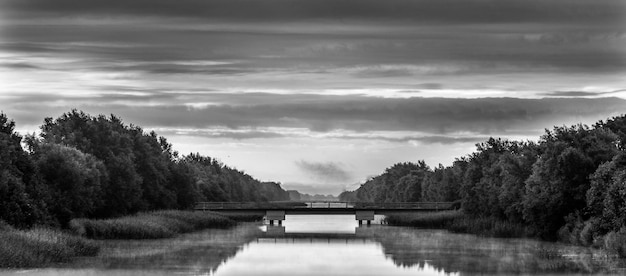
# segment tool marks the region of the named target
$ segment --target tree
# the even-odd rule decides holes
[[[591,177],[591,184],[589,189],[586,194],[587,210],[589,217],[596,218],[593,222],[598,235],[603,235],[611,231],[618,231],[622,226],[626,226],[626,153],[622,152],[617,155],[609,162],[603,163],[594,173]]]
[[[44,195],[41,190],[34,165],[29,158],[28,153],[24,151],[21,145],[22,137],[15,132],[15,122],[9,119],[4,113],[0,113],[0,220],[3,220],[12,225],[20,228],[29,227],[36,223],[47,223],[47,213],[43,204],[39,197],[34,197],[31,195]]]
[[[107,173],[103,163],[90,154],[86,154],[74,148],[56,144],[39,144],[33,154],[35,164],[42,179],[47,186],[47,190],[50,195],[50,199],[47,203],[48,209],[52,216],[56,218],[63,227],[67,227],[69,222],[72,218],[92,216],[95,210],[103,205],[103,187],[107,182]]]

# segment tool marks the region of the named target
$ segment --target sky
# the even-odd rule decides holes
[[[536,140],[548,128],[579,123],[591,124],[626,112],[626,0],[195,0],[0,0],[0,110],[16,121],[20,133],[36,132],[46,116],[55,118],[74,108],[93,114],[118,114],[123,120],[165,136],[181,154],[195,152],[214,157],[261,180],[282,182],[282,187],[308,193],[334,194],[351,189],[395,163],[425,160],[431,167],[451,164],[454,159],[472,153],[476,144],[492,137],[521,140]]]

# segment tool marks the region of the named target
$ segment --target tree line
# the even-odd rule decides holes
[[[258,201],[289,200],[289,195],[278,183],[258,181],[246,173],[229,167],[213,158],[194,153],[182,156],[173,150],[171,144],[153,131],[148,133],[138,126],[125,124],[118,116],[93,116],[77,110],[72,110],[56,119],[46,118],[39,135],[30,134],[23,137],[15,132],[15,122],[9,119],[6,114],[0,112],[0,219],[14,226],[24,228],[39,224],[66,227],[72,218],[100,218],[115,217],[142,211],[161,209],[190,209],[196,201]]]
[[[472,216],[485,217],[527,225],[536,236],[552,240],[559,238],[575,243],[588,245],[598,242],[600,238],[612,233],[626,234],[626,115],[598,122],[591,127],[584,125],[562,126],[547,130],[538,142],[526,141],[514,141],[492,138],[476,145],[476,151],[466,156],[457,158],[451,166],[445,167],[441,165],[432,169],[422,161],[415,163],[400,163],[388,168],[380,175],[369,179],[356,190],[343,192],[340,196],[340,200],[384,202],[419,201],[459,201],[465,214]]]

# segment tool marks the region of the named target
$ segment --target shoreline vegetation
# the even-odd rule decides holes
[[[70,228],[73,233],[91,239],[152,239],[169,238],[181,234],[211,228],[228,228],[236,225],[237,221],[254,221],[263,218],[255,215],[226,215],[213,212],[203,211],[195,211],[163,210],[136,214],[136,215],[110,219],[75,219],[70,222]]]
[[[532,238],[535,236],[531,229],[521,224],[513,223],[499,220],[489,217],[472,217],[465,214],[460,210],[445,211],[411,214],[398,214],[390,215],[385,218],[386,223],[393,226],[404,226],[429,229],[444,229],[454,233],[464,233],[487,237],[506,238]]]
[[[518,141],[491,137],[485,142],[476,144],[476,150],[469,154],[459,157],[449,166],[440,165],[432,168],[423,161],[398,163],[389,167],[381,174],[370,178],[354,191],[346,191],[338,196],[343,201],[388,202],[460,202],[463,215],[440,214],[417,218],[402,216],[390,219],[391,223],[401,224],[435,226],[456,231],[491,236],[524,236],[597,248],[603,248],[626,258],[626,151],[626,115],[621,115],[590,125],[557,126],[548,130],[536,141]]]
[[[213,212],[200,211],[162,210],[109,219],[75,219],[70,222],[70,229],[62,230],[45,227],[36,227],[26,230],[16,229],[0,220],[0,268],[26,268],[43,267],[51,264],[69,262],[75,257],[85,257],[96,256],[99,251],[99,244],[97,240],[125,239],[130,240],[171,238],[181,234],[213,228],[229,228],[235,226],[238,222],[262,220],[262,216],[251,214],[243,214],[227,215]]]
[[[90,239],[161,238],[208,227],[230,227],[238,220],[254,219],[250,217],[157,210],[189,210],[195,202],[260,202],[288,200],[290,195],[277,182],[262,182],[243,172],[229,167],[214,158],[197,154],[179,155],[168,141],[154,132],[146,133],[141,127],[124,123],[118,116],[92,116],[76,109],[55,118],[45,118],[40,133],[23,137],[15,131],[15,123],[0,111],[0,222],[1,246],[0,256],[3,262],[0,266],[42,266],[51,262],[62,262],[73,256],[95,254]],[[391,216],[389,224],[442,228],[457,232],[504,237],[524,236],[605,249],[626,258],[626,114],[599,122],[592,126],[582,125],[554,127],[539,138],[538,142],[491,138],[477,145],[476,151],[456,159],[451,166],[431,168],[423,161],[398,163],[362,184],[356,191],[344,191],[339,197],[342,201],[390,202],[460,202],[462,213],[444,213],[421,216]]]
[[[466,214],[461,210],[444,211],[412,214],[398,214],[390,215],[385,218],[385,222],[389,225],[394,226],[401,226],[428,229],[443,229],[453,233],[458,233],[469,234],[486,237],[505,238],[539,238],[532,228],[522,224],[502,220],[492,217],[477,217]],[[614,254],[620,257],[626,257],[626,231],[612,232],[606,235],[595,238],[592,244],[584,244],[585,235],[590,235],[589,229],[581,228],[583,229],[565,229],[560,231],[558,241],[570,244],[584,246],[589,246],[593,248],[605,250],[608,254]]]
[[[99,248],[97,242],[66,232],[56,229],[41,227],[37,227],[27,230],[18,230],[0,221],[0,268],[20,268],[41,267],[56,263],[61,263],[70,261],[75,257],[79,257],[94,256],[98,254]]]

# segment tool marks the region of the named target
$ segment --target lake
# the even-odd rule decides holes
[[[212,229],[161,240],[101,241],[102,249],[98,257],[83,258],[51,268],[27,270],[0,271],[0,275],[214,275],[219,276],[242,275],[508,275],[570,275],[575,274],[626,275],[626,261],[589,248],[526,239],[509,239],[487,238],[463,234],[455,234],[442,230],[429,230],[381,225],[379,215],[372,226],[363,225],[359,226],[353,215],[288,215],[283,225],[266,225],[259,223],[245,223],[231,229]]]

